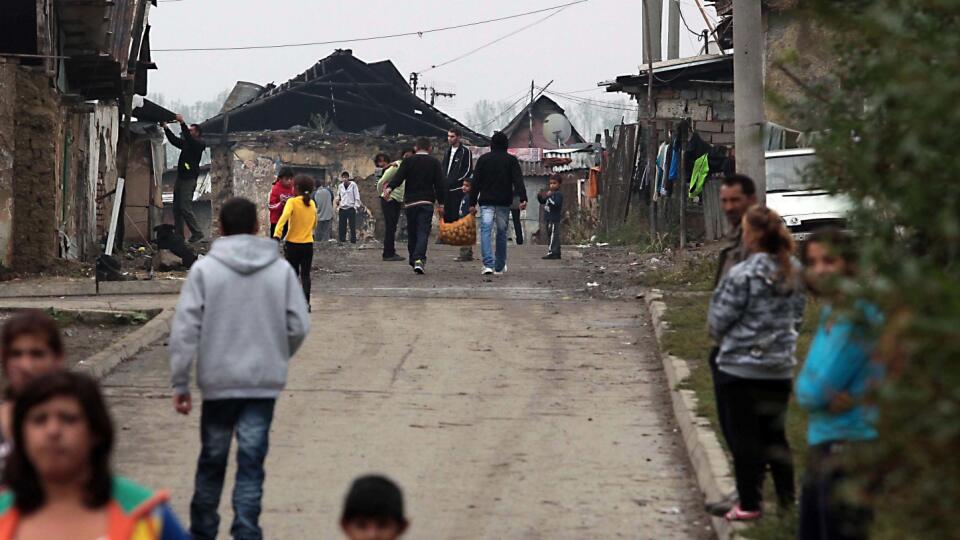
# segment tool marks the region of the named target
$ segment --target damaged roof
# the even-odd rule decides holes
[[[231,108],[202,123],[204,133],[219,134],[241,132],[283,130],[298,126],[311,127],[333,133],[341,132],[376,135],[444,136],[451,127],[458,127],[466,140],[485,143],[486,138],[417,97],[392,62],[388,60],[369,64],[353,56],[351,50],[337,50],[301,74],[280,85],[268,85]]]
[[[733,56],[729,54],[724,55],[714,54],[666,60],[653,63],[653,70],[654,87],[663,86],[668,86],[676,82],[680,83],[695,80],[728,81],[732,83],[733,69]],[[638,93],[641,88],[646,88],[648,77],[646,66],[642,66],[639,74],[621,75],[614,80],[598,83],[602,87],[606,87],[607,92],[615,92]]]

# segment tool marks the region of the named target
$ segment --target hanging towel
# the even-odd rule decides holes
[[[705,182],[710,170],[708,154],[704,154],[695,161],[691,178],[688,197],[692,199],[700,195],[703,190]]]

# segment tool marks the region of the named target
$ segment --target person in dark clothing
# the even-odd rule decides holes
[[[729,243],[720,253],[714,284],[715,289],[732,267],[746,259],[748,254],[742,243],[741,219],[747,210],[757,202],[755,185],[752,179],[744,175],[730,175],[723,180],[720,190],[721,205],[731,231],[727,238]],[[723,391],[724,387],[719,383],[720,376],[716,360],[719,352],[719,346],[714,346],[711,351],[708,360],[712,378],[721,434],[729,447],[731,439],[725,408],[727,401]],[[737,492],[728,494],[723,500],[711,502],[706,505],[707,511],[713,515],[723,516],[732,509],[738,500]]]
[[[429,154],[431,147],[429,139],[421,138],[417,140],[414,155],[403,160],[396,173],[387,185],[382,195],[384,199],[388,199],[392,191],[405,183],[404,204],[407,219],[409,263],[417,274],[425,274],[426,255],[434,210],[434,204],[440,201],[442,213],[445,194],[444,177],[440,162]]]
[[[526,209],[527,197],[520,165],[516,157],[507,152],[509,142],[507,136],[501,132],[495,132],[491,141],[491,152],[482,156],[477,160],[472,188],[472,196],[475,206],[479,203],[481,223],[481,248],[483,259],[483,275],[502,274],[506,271],[507,253],[507,230],[510,208],[515,195],[519,196],[521,209]],[[494,255],[491,243],[491,234],[496,221],[496,251]]]
[[[450,147],[445,153],[442,164],[445,177],[445,196],[442,202],[445,210],[443,214],[444,221],[448,223],[454,222],[459,218],[458,213],[459,205],[463,197],[462,185],[465,179],[469,178],[472,172],[472,157],[470,151],[461,144],[461,132],[459,128],[453,126],[448,132],[448,140]],[[456,260],[461,261],[473,261],[472,246],[465,246],[460,248],[460,253]]]
[[[513,224],[514,226],[514,237],[517,245],[524,245],[524,232],[521,218],[521,214],[519,197],[515,196],[510,210]]]
[[[560,187],[562,179],[559,174],[552,174],[549,179],[548,190],[538,194],[538,200],[544,207],[544,213],[547,232],[549,240],[548,254],[542,259],[550,260],[561,259],[561,249],[560,226],[562,218],[563,196],[560,191]]]
[[[198,123],[187,126],[182,115],[178,114],[176,118],[181,127],[181,137],[176,136],[164,123],[163,127],[167,138],[171,144],[181,150],[177,168],[177,178],[175,182],[173,208],[175,230],[178,235],[183,235],[184,223],[189,228],[191,235],[189,241],[195,243],[203,239],[204,235],[200,229],[193,208],[193,195],[196,189],[201,159],[206,146],[202,138],[202,131]]]

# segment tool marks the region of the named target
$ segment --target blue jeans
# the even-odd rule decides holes
[[[510,216],[510,206],[481,206],[480,211],[481,243],[482,261],[485,268],[491,268],[498,272],[502,271],[506,267],[507,253],[507,229]],[[495,221],[496,227],[496,238],[495,257],[491,247],[491,233]]]
[[[263,535],[258,522],[261,509],[262,487],[265,475],[263,465],[268,449],[268,437],[275,404],[275,399],[226,399],[203,401],[201,416],[201,449],[195,479],[195,489],[190,508],[191,520],[190,533],[194,540],[216,539],[220,520],[218,510],[232,437],[235,430],[237,439],[237,473],[232,500],[234,513],[231,534],[234,539],[262,539]]]

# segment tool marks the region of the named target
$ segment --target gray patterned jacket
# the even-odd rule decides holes
[[[711,300],[708,317],[710,335],[719,343],[718,366],[721,371],[739,377],[753,379],[790,379],[795,365],[795,351],[799,326],[803,316],[805,296],[800,278],[801,268],[797,260],[793,258],[794,276],[791,284],[777,276],[778,262],[768,253],[755,253],[733,267],[717,286]]]

